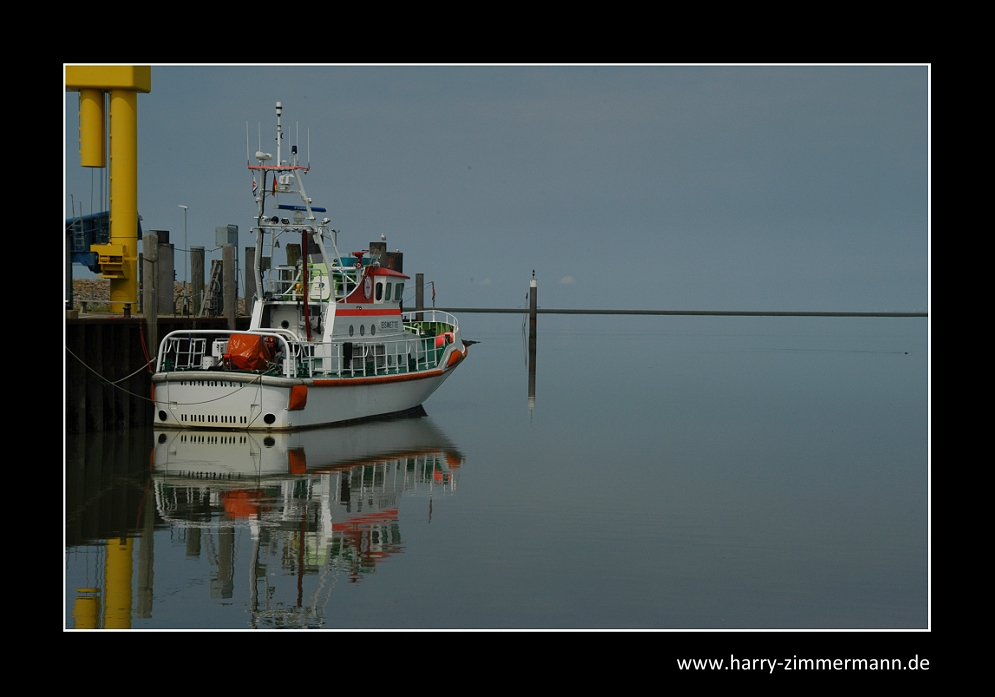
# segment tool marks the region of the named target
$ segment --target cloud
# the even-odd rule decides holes
[[[575,282],[575,279],[571,276],[564,276],[560,281],[561,284],[571,284]]]

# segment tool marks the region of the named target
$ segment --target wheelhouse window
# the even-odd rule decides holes
[[[392,285],[390,282],[386,282],[386,288],[384,298],[385,301],[391,301],[391,295]]]
[[[377,281],[376,288],[375,298],[377,302],[383,300],[384,284]]]

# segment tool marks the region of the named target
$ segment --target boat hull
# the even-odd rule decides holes
[[[422,404],[443,383],[467,353],[453,347],[442,364],[445,368],[406,374],[358,378],[324,379],[297,379],[248,374],[214,373],[206,371],[159,373],[153,376],[155,411],[154,421],[157,428],[201,428],[223,430],[291,430],[355,421],[408,411]]]
[[[176,483],[184,481],[192,483],[208,480],[221,486],[241,487],[247,481],[284,481],[288,475],[317,474],[411,457],[433,456],[450,472],[462,464],[464,457],[457,447],[434,424],[422,409],[415,408],[409,416],[345,426],[258,434],[243,433],[213,434],[193,429],[155,429],[154,474],[158,478]]]

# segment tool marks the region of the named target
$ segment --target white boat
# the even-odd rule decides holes
[[[406,279],[401,252],[388,253],[383,241],[343,258],[337,247],[337,232],[329,227],[330,218],[315,218],[326,209],[313,205],[304,188],[303,177],[311,167],[300,163],[296,144],[289,162],[281,158],[282,106],[277,102],[277,162],[260,150],[255,155],[258,164],[250,165],[257,204],[253,277],[257,291],[248,331],[184,330],[171,332],[161,340],[152,382],[155,426],[233,430],[282,430],[312,427],[407,412],[420,406],[446,379],[467,354],[456,317],[432,309],[402,313],[401,304]],[[294,265],[270,268],[273,250],[282,245],[300,244],[300,260]]]

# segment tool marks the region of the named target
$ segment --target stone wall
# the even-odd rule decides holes
[[[87,311],[105,312],[109,310],[110,281],[106,279],[83,279],[73,278],[73,293],[74,309],[81,310],[83,301],[88,303]],[[174,299],[176,308],[180,308],[180,299],[182,295],[182,282],[174,282]],[[246,316],[245,298],[238,297],[236,307],[236,311],[239,316]],[[137,308],[133,308],[133,312],[138,312]],[[205,295],[207,290],[205,285]]]

